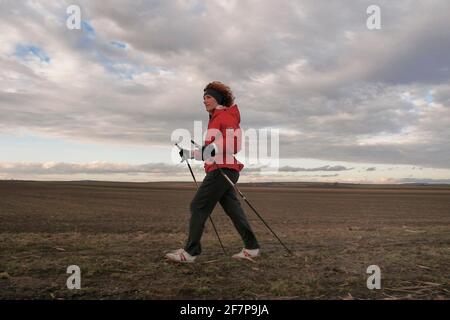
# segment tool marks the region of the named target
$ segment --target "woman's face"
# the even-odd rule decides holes
[[[205,95],[204,97],[204,101],[203,101],[207,111],[210,112],[215,109],[218,105],[218,103],[215,98],[209,95]]]

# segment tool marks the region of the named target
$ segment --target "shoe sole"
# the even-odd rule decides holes
[[[193,263],[196,261],[181,261],[176,259],[170,258],[172,257],[165,256],[165,257],[168,262],[177,263],[184,264],[189,263]]]
[[[259,256],[253,257],[246,257],[232,256],[233,259],[240,260],[248,260],[254,262],[255,262],[254,258],[256,258]]]

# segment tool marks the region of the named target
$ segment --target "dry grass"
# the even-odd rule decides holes
[[[220,207],[215,208],[213,216],[229,255],[223,254],[211,228],[207,227],[203,241],[203,253],[194,265],[173,265],[163,260],[164,252],[183,246],[185,239],[189,215],[187,209],[195,191],[191,184],[179,183],[105,183],[11,182],[3,181],[0,185],[0,298],[5,299],[300,299],[450,299],[450,188],[412,187],[355,187],[310,186],[301,184],[243,185],[241,189],[279,235],[294,252],[294,256],[286,256],[282,248],[246,206],[246,211],[263,247],[263,255],[254,262],[233,260],[228,256],[242,247],[238,235]],[[80,266],[82,274],[82,290],[66,289],[66,267],[73,264]],[[368,290],[366,286],[366,267],[377,264],[382,271],[382,290]]]

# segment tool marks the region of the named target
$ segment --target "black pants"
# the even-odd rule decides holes
[[[189,227],[189,237],[186,244],[185,249],[189,254],[194,256],[201,254],[201,246],[200,242],[204,227],[206,221],[212,212],[217,202],[220,202],[225,212],[231,219],[235,227],[239,233],[244,243],[245,248],[250,249],[255,249],[260,247],[253,232],[248,222],[239,200],[233,187],[226,180],[217,169],[208,173],[203,181],[190,205],[191,216]],[[224,168],[220,169],[235,183],[239,180],[239,172],[231,169]]]

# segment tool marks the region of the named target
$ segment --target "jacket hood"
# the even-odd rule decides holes
[[[236,120],[239,125],[240,121],[240,113],[237,105],[235,104],[231,106],[223,109],[214,109],[212,115],[212,117],[216,117],[218,115],[222,112],[226,112],[230,115]]]
[[[240,113],[237,105],[235,104],[228,108],[227,112],[235,118],[238,124],[240,123]]]

